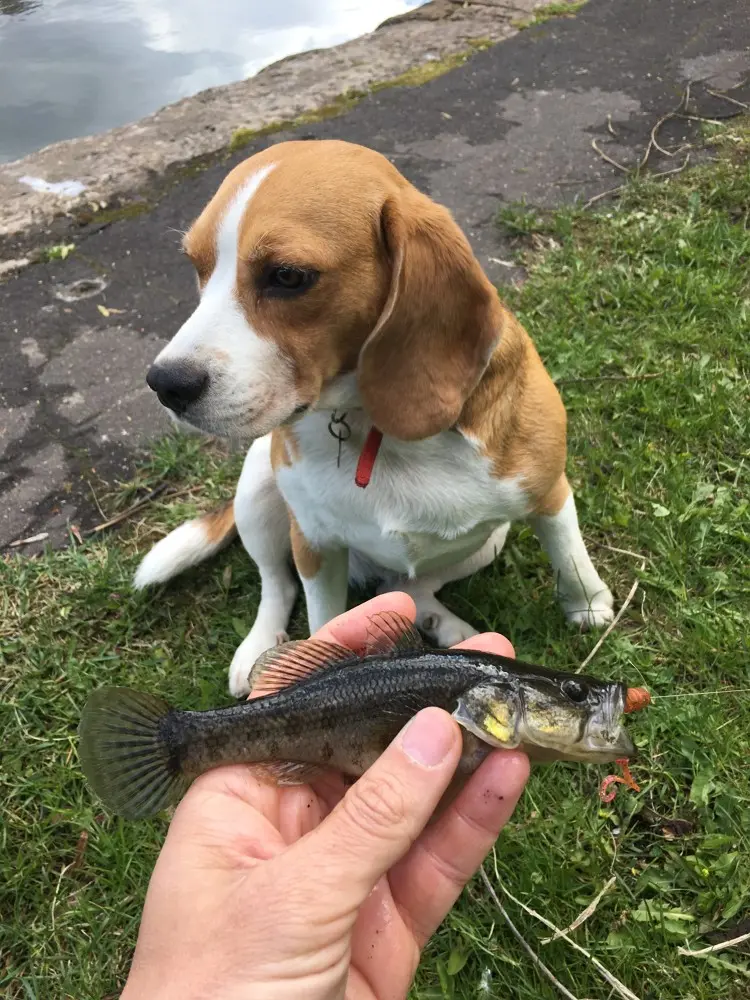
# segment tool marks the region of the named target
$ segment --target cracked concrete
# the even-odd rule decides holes
[[[121,435],[144,440],[148,438],[153,412],[150,406],[152,394],[144,384],[134,388],[132,372],[144,372],[168,340],[151,334],[141,335],[127,327],[109,325],[103,328],[82,328],[74,337],[45,367],[38,384],[47,387],[63,385],[67,391],[56,403],[57,412],[63,419],[76,426],[110,411],[135,412],[121,428]],[[142,421],[137,418],[138,408],[146,417]]]
[[[591,0],[575,18],[556,19],[521,32],[494,47],[476,53],[464,65],[421,86],[373,92],[346,114],[287,132],[257,138],[246,149],[180,180],[146,213],[104,225],[67,223],[59,241],[77,245],[67,258],[31,265],[0,283],[0,339],[4,360],[0,398],[2,449],[0,544],[48,530],[52,543],[65,539],[67,521],[75,515],[83,529],[98,519],[87,480],[93,468],[103,479],[123,478],[130,474],[138,445],[168,428],[168,421],[143,381],[149,362],[192,310],[197,297],[190,264],[177,251],[177,231],[184,230],[217,188],[225,173],[245,156],[287,138],[342,138],[379,149],[415,184],[451,208],[493,280],[508,282],[516,272],[503,264],[511,254],[493,221],[500,203],[522,199],[548,206],[590,197],[621,183],[622,175],[594,151],[592,138],[617,159],[632,163],[645,149],[653,123],[677,105],[689,80],[694,110],[704,115],[726,114],[737,107],[710,93],[721,86],[736,87],[731,96],[743,101],[750,99],[750,29],[745,0],[659,0]],[[699,123],[671,119],[660,132],[661,141],[675,146],[698,136]],[[649,162],[659,171],[675,164],[656,153]],[[85,282],[89,297],[68,294],[75,282]]]
[[[35,514],[40,498],[46,498],[55,490],[64,493],[64,485],[67,472],[67,462],[64,448],[59,443],[51,443],[26,456],[26,475],[19,478],[15,484],[3,493],[3,505],[0,509],[0,537],[10,541],[17,537]],[[65,513],[68,517],[75,515],[75,508],[69,508]],[[58,503],[65,505],[67,499],[62,495]],[[60,529],[64,529],[67,518],[60,525]],[[49,531],[49,525],[44,529]]]

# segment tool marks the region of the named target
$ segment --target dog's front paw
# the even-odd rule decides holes
[[[582,630],[593,629],[603,627],[614,619],[613,599],[612,595],[608,589],[597,595],[586,604],[581,601],[565,603],[564,610],[568,622]]]
[[[252,685],[250,676],[259,657],[269,649],[277,645],[280,634],[276,632],[267,632],[253,628],[235,652],[229,671],[229,690],[232,696],[239,698],[246,697],[250,692]]]
[[[431,611],[417,617],[417,623],[419,627],[438,648],[449,648],[462,642],[478,634],[476,629],[447,610]]]

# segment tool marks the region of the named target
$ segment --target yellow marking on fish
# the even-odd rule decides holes
[[[490,713],[483,719],[483,727],[489,734],[502,743],[508,743],[512,736],[512,731],[509,726],[499,722]]]
[[[503,702],[498,701],[491,703],[491,714],[486,715],[484,719],[483,726],[487,732],[500,742],[505,743],[511,743],[516,732],[513,723],[512,714],[508,705]]]

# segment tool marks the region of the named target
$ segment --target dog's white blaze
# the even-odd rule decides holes
[[[254,173],[235,194],[220,221],[216,235],[216,260],[214,270],[204,288],[197,308],[155,360],[159,365],[182,360],[207,366],[210,376],[210,387],[199,407],[189,414],[191,420],[204,429],[216,433],[244,433],[254,437],[265,434],[287,416],[296,404],[291,364],[272,339],[262,337],[249,323],[237,298],[237,278],[239,235],[242,222],[254,196],[275,165],[271,164]]]

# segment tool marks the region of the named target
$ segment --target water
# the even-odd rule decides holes
[[[249,0],[0,0],[0,162],[11,160],[55,141],[103,131],[149,114],[161,106],[204,89],[248,77],[270,63],[294,52],[333,45],[371,30],[388,17],[418,6],[423,0],[284,0],[278,3]]]

